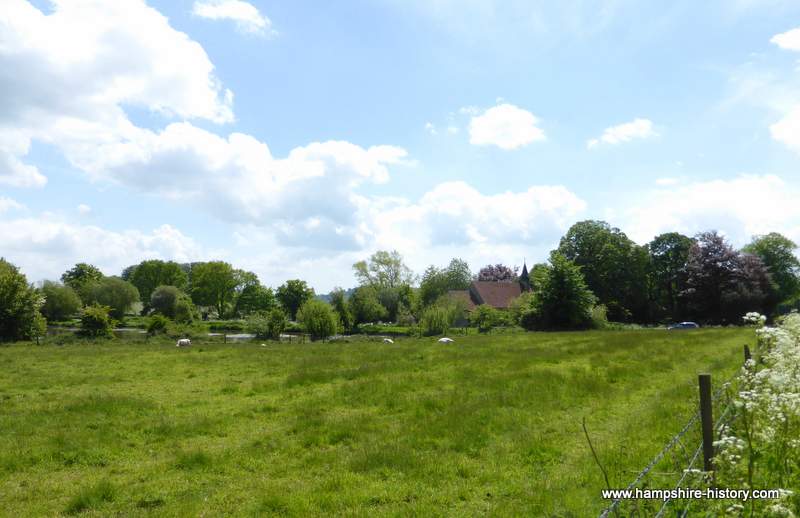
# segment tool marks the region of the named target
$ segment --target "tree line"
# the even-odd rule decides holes
[[[337,287],[321,301],[303,279],[290,279],[274,290],[262,284],[255,273],[239,269],[223,261],[181,263],[149,259],[123,269],[119,276],[106,276],[94,265],[81,262],[63,273],[59,281],[45,281],[38,287],[31,286],[15,266],[0,258],[0,339],[27,339],[41,333],[46,321],[59,322],[79,314],[96,319],[122,320],[136,306],[142,315],[157,315],[156,328],[168,321],[189,325],[199,320],[244,318],[257,335],[277,336],[289,320],[298,320],[315,335],[328,336],[338,331],[353,332],[363,325],[380,321],[416,327],[425,334],[444,332],[466,314],[463,301],[448,295],[453,290],[466,290],[472,281],[518,282],[518,268],[500,264],[488,265],[473,275],[466,261],[456,258],[443,267],[429,266],[419,278],[396,251],[379,251],[352,266],[358,287],[346,291]],[[747,310],[772,315],[800,307],[800,263],[795,255],[797,244],[777,233],[756,236],[739,251],[720,234],[711,230],[691,237],[674,232],[661,234],[645,245],[637,245],[620,230],[602,221],[589,220],[576,223],[564,235],[546,263],[534,264],[527,280],[532,289],[513,302],[507,313],[480,306],[469,315],[469,322],[483,331],[499,324],[514,324],[530,329],[570,329],[602,326],[605,321],[648,324],[692,320],[707,324],[735,324]]]

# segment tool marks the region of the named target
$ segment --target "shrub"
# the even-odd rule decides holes
[[[522,323],[524,315],[530,314],[529,308],[531,307],[534,294],[533,292],[524,292],[518,297],[512,300],[509,306],[509,313],[508,317],[511,323],[525,327]]]
[[[125,314],[139,299],[139,294],[137,288],[132,284],[117,277],[104,277],[104,278],[87,287],[87,303],[109,307],[110,316],[118,320],[123,319]]]
[[[106,306],[95,305],[85,307],[81,318],[79,334],[83,336],[92,337],[104,337],[108,338],[113,337],[114,320],[110,316],[110,308]]]
[[[586,285],[580,268],[560,254],[553,254],[550,261],[552,265],[543,277],[541,289],[530,299],[530,303],[522,312],[520,319],[520,324],[527,329],[584,329],[592,326],[592,309],[596,302],[596,298]]]
[[[491,306],[485,304],[481,304],[472,311],[469,316],[470,324],[478,329],[479,332],[487,332],[489,331],[501,323],[502,317],[499,311]]]
[[[64,320],[78,313],[82,305],[80,298],[75,290],[69,286],[50,281],[44,281],[41,292],[45,300],[40,312],[50,321],[59,321]]]
[[[337,316],[329,304],[317,299],[312,299],[305,302],[300,308],[297,314],[298,321],[302,324],[305,331],[309,333],[312,339],[326,338],[336,333],[340,324]]]
[[[38,292],[28,285],[26,277],[18,271],[17,267],[0,258],[0,340],[21,340],[35,338],[42,335],[45,323],[39,311],[44,301]]]
[[[607,309],[604,305],[600,304],[594,306],[591,313],[592,327],[596,329],[605,329],[609,327],[609,322],[607,316]]]
[[[176,305],[182,294],[181,290],[174,286],[166,285],[162,285],[153,290],[149,303],[150,308],[155,312],[171,319],[175,317],[176,309]]]
[[[255,334],[257,338],[278,340],[285,327],[287,322],[285,313],[280,308],[274,308],[267,312],[262,311],[251,314],[246,320],[245,329],[250,333]]]
[[[441,299],[434,305],[429,307],[423,311],[420,321],[420,330],[426,336],[446,334],[453,325],[459,314],[459,308],[454,305],[448,304]]]
[[[174,312],[174,320],[178,323],[190,324],[199,319],[199,315],[197,310],[190,298],[186,295],[182,295],[175,303]]]
[[[166,333],[169,324],[169,320],[161,314],[156,314],[151,317],[147,326],[147,334],[152,335]]]

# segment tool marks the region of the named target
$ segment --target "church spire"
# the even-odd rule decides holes
[[[531,291],[531,286],[530,279],[525,259],[523,262],[523,268],[519,278],[520,288],[521,286],[522,291]]]

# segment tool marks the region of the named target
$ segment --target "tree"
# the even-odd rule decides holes
[[[150,260],[144,260],[133,268],[129,275],[129,281],[138,289],[142,303],[144,307],[143,312],[147,312],[153,291],[160,286],[173,286],[181,290],[185,290],[188,282],[186,274],[178,263],[172,261]]]
[[[618,229],[610,227],[606,222],[589,220],[574,224],[561,240],[557,252],[580,267],[588,287],[608,309],[609,319],[619,321],[649,321],[647,272],[649,257],[646,249],[637,245]]]
[[[296,319],[299,308],[307,301],[314,297],[314,290],[308,286],[306,282],[298,279],[289,280],[277,289],[276,297],[284,309],[288,314],[292,320]]]
[[[531,285],[531,290],[535,292],[540,290],[547,277],[549,272],[549,268],[548,264],[544,263],[535,263],[531,269],[529,274]]]
[[[331,293],[330,303],[334,310],[337,314],[345,332],[350,332],[354,325],[354,319],[343,289],[339,287],[335,287]]]
[[[386,307],[382,306],[378,298],[378,290],[370,286],[362,286],[355,291],[350,299],[349,303],[355,324],[370,323],[385,319],[387,315]]]
[[[44,302],[42,296],[31,286],[27,282],[25,275],[20,272],[16,266],[0,258],[0,341],[13,340],[24,340],[37,338],[44,333],[45,322],[39,310]]]
[[[422,277],[419,290],[419,299],[423,306],[427,306],[433,303],[441,296],[452,290],[464,290],[469,288],[472,279],[472,275],[468,265],[465,261],[456,258],[451,260],[448,266],[442,269],[437,268],[432,265],[427,268]]]
[[[686,265],[691,247],[694,243],[694,239],[676,232],[657,235],[647,246],[650,257],[650,273],[652,292],[652,298],[656,306],[656,313],[662,317],[667,314],[674,320],[681,320],[685,312],[682,306],[682,299],[679,294],[686,288]]]
[[[189,296],[174,286],[159,286],[153,291],[148,306],[156,313],[181,323],[190,323],[197,319],[197,311]]]
[[[286,315],[280,308],[273,308],[268,311],[258,311],[249,315],[246,320],[246,329],[249,333],[253,333],[257,338],[266,339],[278,340],[286,325]]]
[[[446,297],[442,297],[432,305],[423,310],[420,320],[420,328],[423,334],[427,336],[446,334],[453,325],[460,315],[464,314],[464,307],[459,303]]]
[[[221,261],[212,261],[193,265],[191,272],[192,286],[191,293],[192,301],[199,305],[211,306],[216,309],[218,318],[224,318],[227,306],[231,303],[235,296],[237,284],[237,279],[231,264]]]
[[[788,301],[800,295],[800,262],[795,254],[797,246],[794,242],[780,234],[774,232],[765,235],[755,236],[750,243],[743,248],[743,252],[758,256],[766,267],[775,285],[775,295],[778,303]]]
[[[513,282],[517,280],[517,267],[512,268],[498,263],[494,265],[488,265],[480,269],[476,280],[480,281],[501,282]]]
[[[559,253],[552,253],[550,260],[550,267],[539,291],[534,293],[530,300],[531,304],[521,318],[523,325],[529,329],[561,329],[565,330],[590,328],[592,323],[592,311],[597,299],[588,287],[581,272],[581,268]]]
[[[78,313],[82,305],[81,300],[77,293],[69,286],[51,281],[44,281],[41,288],[41,292],[45,300],[40,312],[50,321],[57,321],[64,320]]]
[[[770,281],[768,274],[760,259],[752,254],[741,254],[730,246],[724,238],[714,231],[697,234],[695,243],[690,250],[686,268],[687,272],[686,288],[682,294],[687,302],[688,308],[698,320],[716,324],[739,323],[742,313],[749,311],[764,312],[763,306],[767,299]]]
[[[312,339],[324,339],[335,334],[339,327],[338,317],[329,304],[322,301],[312,298],[303,303],[297,313],[297,319],[302,325],[306,332],[310,334]]]
[[[276,304],[275,296],[271,288],[267,288],[257,282],[254,284],[248,284],[243,287],[236,297],[235,312],[240,315],[245,316],[258,311],[267,311],[273,308]]]
[[[398,287],[404,284],[413,284],[414,280],[413,272],[404,264],[402,256],[395,250],[390,252],[386,251],[377,251],[366,261],[361,261],[354,264],[353,267],[357,279],[362,286],[368,285],[373,286],[393,288]]]
[[[87,294],[86,302],[89,304],[95,304],[109,307],[111,317],[117,320],[122,320],[129,309],[140,299],[138,291],[134,285],[117,277],[105,277],[101,280],[84,287],[84,290]]]
[[[87,304],[86,296],[87,296],[86,288],[91,285],[99,281],[104,277],[101,271],[96,267],[90,264],[84,263],[77,263],[73,268],[65,272],[61,277],[61,281],[75,290],[75,291],[81,298],[84,304]]]

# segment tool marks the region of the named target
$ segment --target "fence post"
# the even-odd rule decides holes
[[[711,378],[711,374],[699,374],[699,384],[700,406],[704,467],[704,471],[709,472],[713,472],[713,458],[714,454],[713,439],[713,426],[712,407]]]
[[[223,339],[225,345],[227,342],[227,333],[224,332],[223,335]]]
[[[744,344],[744,355],[745,361],[751,360],[751,352],[749,346],[746,344]]]

